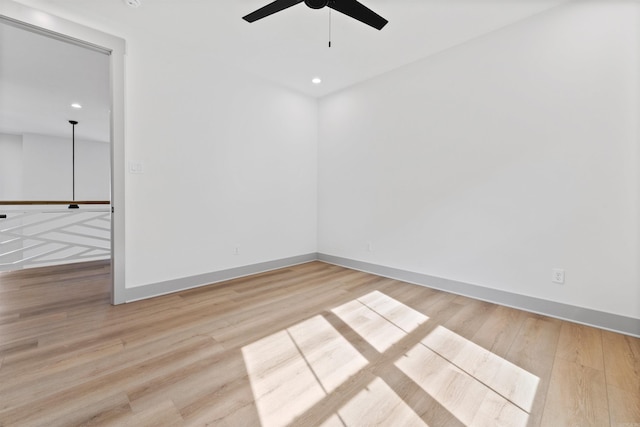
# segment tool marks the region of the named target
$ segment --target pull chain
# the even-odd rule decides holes
[[[331,10],[329,7],[329,36],[328,47],[331,48]]]

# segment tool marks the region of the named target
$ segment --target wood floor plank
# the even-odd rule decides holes
[[[67,312],[56,312],[40,315],[30,316],[26,318],[22,318],[14,322],[5,324],[0,327],[0,342],[7,342],[17,338],[31,338],[40,336],[59,322],[67,318]]]
[[[559,339],[557,353],[557,357],[564,360],[603,371],[604,367],[602,340],[602,335],[601,330],[591,327],[568,322],[563,322]]]
[[[530,411],[527,425],[533,427],[539,426],[541,421],[550,380],[562,322],[558,320],[547,318],[543,316],[528,314],[514,340],[508,353],[506,359],[515,365],[523,369],[539,378],[536,394]]]
[[[216,393],[220,390],[226,390],[236,379],[247,380],[247,376],[241,354],[237,352],[221,352],[204,358],[196,359],[173,370],[166,370],[148,381],[127,387],[127,393],[135,411],[144,410],[168,398],[172,400],[182,412],[183,408],[194,404],[202,395]]]
[[[52,399],[45,404],[31,405],[25,405],[9,411],[0,411],[0,419],[4,425],[10,426],[39,427],[43,425],[63,427],[73,425],[94,425],[99,424],[101,420],[109,419],[115,414],[120,414],[130,412],[128,400],[125,394],[120,392],[110,395],[93,396],[89,399],[71,399],[66,396],[62,399]]]
[[[612,385],[607,385],[608,402],[609,406],[611,427],[634,427],[640,425],[640,394],[636,393],[628,392]]]
[[[413,306],[426,315],[435,322],[441,324],[445,322],[457,313],[464,306],[454,303],[455,296],[451,294],[441,292],[435,295],[427,297],[424,301]]]
[[[607,425],[618,427],[640,426],[640,339],[566,322],[320,262],[311,262],[115,307],[109,304],[109,262],[88,263],[0,273],[0,426],[42,426],[98,425],[113,426],[296,426],[427,425],[431,427]]]
[[[164,400],[153,407],[141,412],[132,412],[129,416],[116,419],[109,420],[109,424],[125,427],[154,427],[158,426],[169,427],[178,427],[184,425],[184,420],[171,400]]]
[[[605,368],[608,383],[618,388],[640,396],[640,338],[636,338],[607,331],[602,331]]]
[[[24,401],[39,402],[43,405],[58,401],[61,397],[85,396],[95,393],[100,390],[108,390],[111,386],[118,387],[121,392],[123,384],[132,384],[146,381],[165,372],[155,369],[175,369],[190,362],[194,357],[214,354],[219,351],[209,337],[197,337],[187,339],[175,348],[155,348],[151,350],[147,349],[146,353],[138,352],[133,353],[124,352],[62,371],[55,371],[51,373],[46,373],[36,379],[23,381],[18,377],[11,377],[0,384],[0,393],[3,398],[0,402],[0,412],[3,416],[14,407]]]
[[[610,425],[606,386],[604,372],[574,362],[570,362],[558,357],[555,362],[541,423],[542,427],[571,426],[598,427],[606,427]]]
[[[32,382],[37,382],[50,375],[71,370],[76,369],[83,365],[91,364],[106,357],[112,357],[116,354],[121,352],[125,349],[122,341],[118,339],[108,341],[98,340],[92,345],[77,347],[70,351],[62,352],[55,354],[49,353],[46,358],[41,358],[35,363],[24,364],[18,367],[16,364],[11,365],[10,362],[5,366],[5,370],[0,369],[0,382],[2,382],[0,390],[7,387],[15,387],[21,384]]]
[[[425,346],[417,345],[407,353],[405,357],[397,361],[397,367],[428,394],[434,398],[443,408],[464,425],[470,425],[480,407],[490,391],[484,386],[473,378],[462,371],[449,361]]]
[[[444,323],[444,326],[462,336],[466,338],[471,338],[482,326],[496,308],[496,305],[481,301],[471,300],[470,302],[465,304],[451,319]]]
[[[133,409],[143,408],[147,409],[152,408],[162,399],[171,398],[180,412],[182,417],[190,424],[209,423],[217,425],[223,421],[232,425],[234,420],[238,420],[237,424],[258,425],[254,399],[242,356],[239,352],[228,352],[220,355],[212,360],[203,361],[199,364],[194,364],[181,371],[176,371],[172,376],[162,378],[162,383],[154,382],[145,385],[143,390],[140,386],[129,393]]]
[[[504,358],[507,354],[526,317],[526,313],[512,308],[501,306],[497,306],[480,329],[476,333],[473,337],[472,341],[499,356]]]

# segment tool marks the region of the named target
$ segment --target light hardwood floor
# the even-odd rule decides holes
[[[110,306],[108,293],[109,265],[101,262],[0,274],[0,425],[41,426],[103,425],[136,426],[214,425],[219,426],[403,426],[593,426],[640,427],[640,339],[575,324],[317,262],[310,263],[121,306]]]

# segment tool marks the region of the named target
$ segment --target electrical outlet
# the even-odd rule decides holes
[[[367,251],[369,252],[373,252],[373,246],[371,242],[367,242]]]
[[[234,253],[235,255],[239,255],[240,253],[240,246],[238,245],[237,244],[234,248]]]
[[[565,280],[565,273],[564,269],[553,269],[552,272],[552,282],[554,283],[563,284]]]

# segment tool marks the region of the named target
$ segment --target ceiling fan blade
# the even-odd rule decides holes
[[[295,5],[302,2],[304,0],[276,0],[271,3],[243,17],[243,19],[250,23],[263,18],[280,11]]]
[[[351,17],[357,20],[380,30],[388,23],[388,21],[356,0],[334,0],[328,2],[328,7]]]

